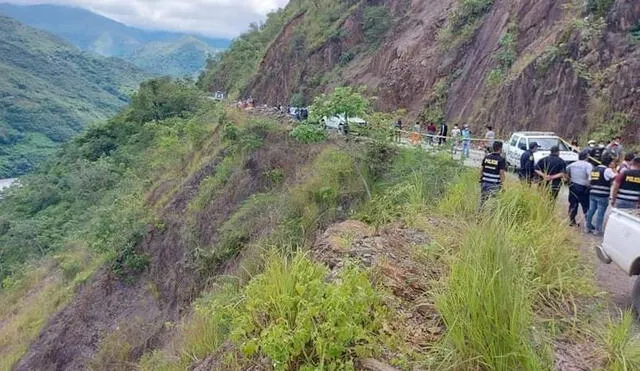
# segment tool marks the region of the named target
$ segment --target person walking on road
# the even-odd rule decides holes
[[[472,134],[470,130],[469,131],[469,126],[465,124],[463,129],[461,133],[463,141],[463,152],[462,156],[464,160],[464,158],[469,158],[471,146],[471,136]]]
[[[619,174],[612,188],[612,206],[621,209],[638,209],[640,206],[640,158],[634,158],[629,169],[624,172]]]
[[[550,192],[551,197],[554,202],[557,198],[562,186],[562,179],[565,175],[566,169],[566,162],[560,158],[560,150],[558,146],[553,146],[550,151],[552,153],[538,162],[535,169],[536,174],[542,178],[541,186],[546,187]]]
[[[596,235],[602,235],[605,216],[608,208],[612,182],[615,178],[616,174],[612,168],[615,164],[610,156],[603,156],[601,163],[590,173],[590,204],[585,223],[585,233],[592,233]],[[596,218],[595,226],[593,225],[594,215]]]
[[[593,170],[593,166],[587,161],[589,157],[589,152],[585,150],[579,154],[579,161],[573,163],[568,166],[566,170],[569,181],[569,210],[570,226],[574,226],[578,225],[576,218],[580,205],[585,216],[587,215],[590,207],[590,184],[591,186],[590,175]]]
[[[461,131],[458,125],[459,124],[455,124],[452,130],[451,135],[453,139],[453,143],[452,152],[454,155],[457,154],[457,151],[460,144]]]
[[[440,130],[438,134],[439,135],[438,144],[441,145],[446,144],[447,142],[448,129],[448,125],[446,123],[442,123],[440,127]]]
[[[497,194],[501,190],[505,180],[506,160],[502,157],[503,143],[498,141],[493,143],[492,152],[483,159],[480,172],[481,180],[481,206],[484,206],[489,199]]]
[[[535,174],[535,164],[534,153],[538,151],[539,145],[535,142],[531,142],[529,146],[529,150],[524,152],[520,159],[520,163],[519,176],[520,180],[529,184],[532,184]]]

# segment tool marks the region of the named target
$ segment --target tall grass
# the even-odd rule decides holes
[[[628,371],[640,369],[640,337],[634,334],[636,317],[633,312],[628,311],[623,313],[622,317],[618,323],[611,320],[603,337],[604,344],[607,354],[607,369],[613,371]]]
[[[579,258],[579,252],[572,247],[572,233],[555,211],[550,201],[538,190],[514,182],[507,184],[504,191],[483,210],[479,209],[477,196],[477,176],[474,171],[461,177],[462,182],[454,185],[451,192],[439,205],[438,211],[452,218],[462,217],[467,220],[468,230],[457,257],[452,264],[451,273],[437,301],[437,307],[447,326],[446,344],[452,351],[457,362],[467,363],[472,367],[500,370],[550,368],[549,353],[543,345],[537,343],[538,334],[533,331],[534,319],[544,311],[564,315],[574,295],[592,292],[592,286]]]

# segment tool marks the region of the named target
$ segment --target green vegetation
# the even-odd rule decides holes
[[[16,19],[22,23],[57,36],[80,49],[108,57],[118,57],[130,62],[149,73],[179,77],[193,77],[205,67],[208,56],[229,46],[231,40],[221,39],[214,39],[171,32],[143,30],[130,27],[105,17],[80,8],[45,4],[28,6],[9,4],[0,4],[0,13]]]
[[[129,100],[129,95],[146,75],[132,65],[113,59],[105,59],[82,53],[73,47],[48,34],[34,30],[8,18],[0,17],[0,90],[2,94],[0,98],[0,178],[24,174],[53,154],[55,148],[81,131],[90,123],[105,119],[119,111]]]
[[[516,60],[517,56],[517,40],[518,36],[517,34],[518,30],[516,25],[511,23],[507,31],[502,37],[499,42],[499,49],[494,56],[494,58],[498,66],[490,71],[487,78],[487,86],[494,87],[498,85],[503,81],[505,76],[508,74],[509,70]]]
[[[607,354],[607,369],[614,371],[635,370],[640,368],[640,340],[637,335],[633,335],[637,325],[635,322],[637,318],[635,314],[631,312],[624,312],[620,320],[617,324],[612,320],[610,321],[603,337],[603,342],[606,348]]]
[[[62,250],[73,241],[84,240],[92,251],[110,256],[116,266],[138,271],[144,262],[134,257],[133,249],[143,235],[150,216],[145,208],[143,194],[146,183],[153,172],[171,165],[174,161],[162,162],[180,154],[179,147],[197,143],[201,124],[195,115],[201,102],[197,91],[186,83],[163,79],[146,82],[134,96],[131,107],[105,124],[93,127],[66,146],[39,170],[21,179],[21,186],[4,195],[0,212],[0,280],[20,273],[22,264],[36,257],[43,257],[53,252]],[[173,152],[163,150],[166,145],[172,146]],[[178,141],[169,142],[172,137]],[[154,166],[149,166],[152,158]]]
[[[609,12],[615,3],[615,0],[587,0],[586,5],[588,11],[594,15],[599,18],[606,18]]]
[[[478,28],[482,19],[492,8],[494,0],[458,0],[457,5],[449,17],[447,25],[438,35],[442,47],[447,50],[454,49],[468,41],[473,35]]]
[[[336,115],[345,115],[346,119],[363,116],[367,113],[371,106],[371,102],[364,95],[365,88],[363,87],[356,89],[349,87],[337,87],[329,94],[321,94],[315,98],[313,104],[309,107],[310,112],[309,121],[315,123],[320,122],[323,117],[332,117]]]
[[[363,25],[363,30],[366,42],[371,45],[376,45],[380,43],[384,35],[390,28],[392,24],[392,20],[387,7],[383,5],[379,6],[370,6],[365,8],[363,18],[364,18]]]

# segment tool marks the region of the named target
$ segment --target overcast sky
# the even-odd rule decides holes
[[[286,5],[289,0],[0,0],[0,2],[8,2],[22,4],[37,4],[48,3],[82,7],[131,26],[150,29],[190,32],[203,34],[207,36],[232,38],[247,30],[250,23],[263,20],[265,15],[270,11]]]

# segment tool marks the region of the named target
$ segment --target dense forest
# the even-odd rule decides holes
[[[53,153],[58,145],[70,139],[90,124],[104,120],[116,113],[127,104],[137,85],[150,76],[131,64],[118,59],[104,58],[84,53],[54,36],[25,26],[10,18],[0,17],[0,109],[0,177],[10,177],[24,174]]]

